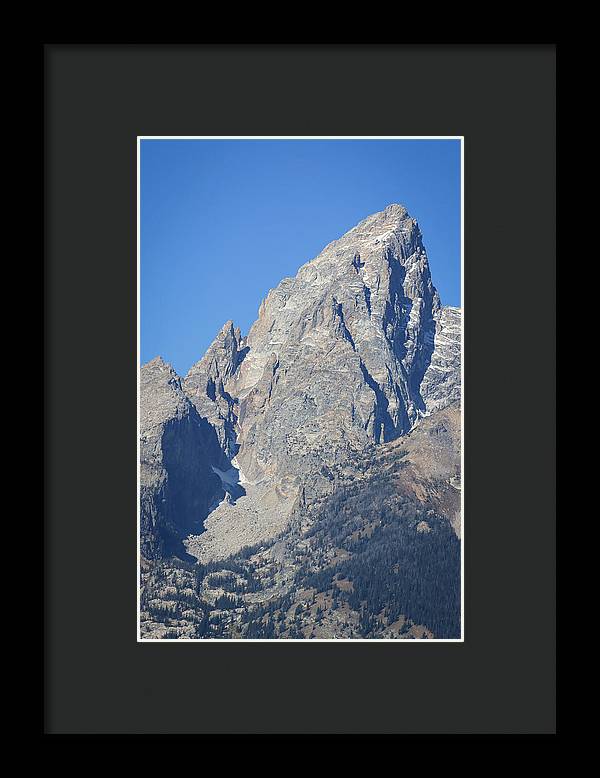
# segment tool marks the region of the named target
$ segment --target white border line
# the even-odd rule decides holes
[[[358,642],[371,644],[390,643],[401,645],[436,643],[464,643],[464,504],[464,136],[157,136],[143,135],[136,138],[137,156],[137,376],[137,439],[136,443],[137,459],[136,463],[137,483],[137,563],[136,578],[137,632],[136,639],[137,643],[152,644],[224,643],[229,644],[265,643],[276,644],[299,643],[306,644],[327,642],[341,644]],[[140,146],[142,140],[277,140],[285,141],[302,140],[459,140],[461,176],[460,185],[461,214],[460,239],[461,267],[461,481],[461,637],[454,639],[423,639],[405,640],[389,638],[374,639],[360,638],[271,639],[221,638],[200,638],[176,640],[166,639],[142,639],[141,632],[140,596],[141,592],[141,569],[140,502],[141,492],[140,469],[140,408],[141,308],[140,286],[141,280],[140,211]]]
[[[460,186],[461,211],[460,240],[461,264],[461,277],[460,281],[461,295],[460,303],[461,307],[461,390],[460,395],[461,411],[460,415],[461,423],[461,493],[460,498],[461,514],[460,519],[461,541],[461,641],[464,642],[464,590],[465,580],[464,561],[465,557],[464,548],[464,531],[465,527],[464,518],[464,334],[465,330],[464,323],[464,137],[461,137],[460,148],[461,179]]]

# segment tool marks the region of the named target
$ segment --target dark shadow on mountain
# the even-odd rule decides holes
[[[425,374],[431,362],[435,347],[436,331],[436,323],[432,316],[420,331],[420,336],[421,342],[419,346],[419,354],[411,375],[410,386],[412,396],[416,406],[420,411],[425,412],[426,406],[420,391],[422,382]]]
[[[167,477],[164,486],[153,498],[153,506],[148,506],[151,517],[149,532],[156,536],[157,545],[163,549],[162,553],[176,556],[181,559],[190,559],[181,541],[189,534],[199,534],[204,531],[203,523],[209,513],[211,505],[224,497],[221,481],[212,468],[216,467],[229,468],[230,464],[222,451],[216,432],[212,425],[194,409],[188,416],[182,419],[174,419],[166,425],[162,440],[163,464]]]
[[[387,303],[383,321],[383,328],[389,341],[387,333],[387,326],[390,322],[393,327],[391,341],[393,350],[396,357],[400,363],[406,356],[406,331],[413,306],[412,300],[404,294],[404,284],[406,273],[404,266],[396,263],[391,251],[388,255],[388,260],[393,268],[390,284],[390,299]],[[434,346],[436,328],[434,318],[430,316],[428,321],[422,321],[419,327],[417,349],[411,372],[409,389],[413,400],[418,410],[424,412],[426,407],[420,392],[420,387],[425,373],[431,362]],[[402,311],[399,327],[395,323],[397,319],[396,312],[397,307]]]
[[[368,286],[364,286],[365,303],[366,303],[367,308],[369,317],[371,316],[371,291],[369,287]]]
[[[236,359],[235,370],[236,370],[244,360],[246,356],[250,350],[250,346],[247,346],[242,349],[238,350]]]
[[[234,505],[236,504],[236,501],[247,494],[243,486],[237,483],[237,485],[230,487],[225,488],[225,490],[229,504]]]
[[[397,429],[389,413],[389,401],[380,387],[370,374],[361,359],[360,361],[360,367],[365,381],[375,394],[376,398],[375,439],[376,443],[380,443],[391,439],[396,436]],[[383,437],[381,434],[381,426],[383,423]]]

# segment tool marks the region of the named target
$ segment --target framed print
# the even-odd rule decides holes
[[[307,735],[555,735],[555,677],[555,60],[555,46],[315,45],[49,45],[44,46],[46,341],[46,734]]]

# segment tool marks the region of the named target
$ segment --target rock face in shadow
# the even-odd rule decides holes
[[[210,465],[224,464],[224,458],[215,429],[200,415],[182,389],[181,380],[170,366],[159,357],[142,366],[140,374],[141,414],[140,423],[140,513],[141,553],[147,560],[171,555],[186,556],[181,539],[191,532],[199,531],[212,503],[223,495],[221,481]]]

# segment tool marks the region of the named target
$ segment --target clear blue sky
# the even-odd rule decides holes
[[[231,318],[245,335],[256,317],[261,300],[283,277],[295,275],[299,267],[364,218],[392,203],[404,204],[421,227],[434,281],[444,304],[460,306],[460,141],[380,141],[252,141],[142,140],[140,156],[141,224],[141,363],[161,354],[181,376],[201,357],[223,324]]]

